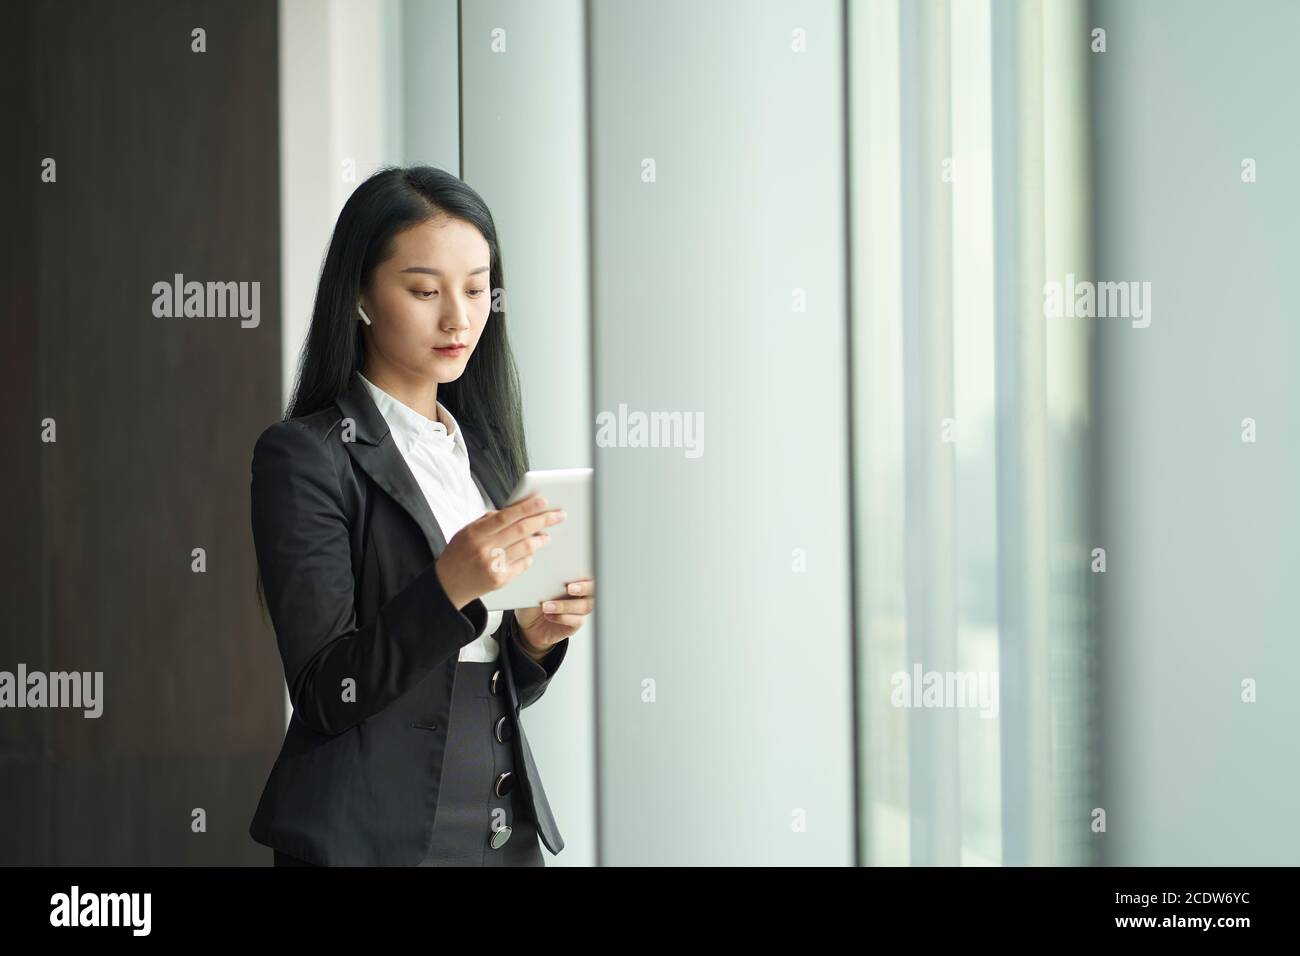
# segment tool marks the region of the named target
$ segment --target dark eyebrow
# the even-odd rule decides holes
[[[428,267],[422,267],[414,266],[401,270],[402,273],[422,273],[440,277],[444,274],[439,270]],[[476,274],[489,271],[489,266],[483,266],[468,273],[468,275],[476,275]]]

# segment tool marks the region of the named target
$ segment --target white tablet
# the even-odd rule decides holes
[[[529,470],[507,501],[508,506],[536,493],[547,499],[547,509],[562,508],[567,514],[566,520],[546,527],[551,540],[535,552],[532,566],[500,588],[486,593],[481,598],[488,611],[501,611],[525,607],[536,607],[543,601],[570,597],[565,590],[569,582],[594,577],[592,538],[592,468]]]

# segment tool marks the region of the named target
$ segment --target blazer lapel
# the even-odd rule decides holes
[[[434,557],[439,556],[446,545],[445,536],[420,487],[392,437],[386,421],[376,406],[359,374],[354,372],[348,389],[335,403],[346,419],[353,423],[355,441],[345,442],[351,456],[373,480],[409,514],[422,530]],[[470,451],[470,470],[475,482],[498,509],[505,497],[504,481],[497,473],[475,436],[458,421]]]

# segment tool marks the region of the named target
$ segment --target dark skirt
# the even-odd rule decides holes
[[[533,814],[517,771],[514,724],[509,708],[504,675],[498,662],[459,661],[435,818],[424,858],[418,866],[545,866]],[[275,866],[312,865],[276,850],[274,858]],[[496,674],[497,694],[492,692],[492,675]]]

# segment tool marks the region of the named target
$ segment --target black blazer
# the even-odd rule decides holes
[[[252,463],[252,525],[258,563],[294,712],[248,832],[257,842],[320,865],[415,865],[422,861],[433,824],[458,655],[486,625],[488,610],[479,598],[458,610],[444,593],[433,568],[446,542],[423,494],[361,379],[354,373],[349,389],[334,405],[313,414],[273,424],[257,440]],[[519,630],[513,611],[506,611],[498,633],[501,670],[514,719],[523,792],[531,800],[541,840],[553,854],[564,848],[519,718],[520,711],[541,697],[568,650],[566,638],[538,666],[516,643]],[[500,509],[510,490],[484,450],[483,439],[459,422],[470,451],[471,474]]]

